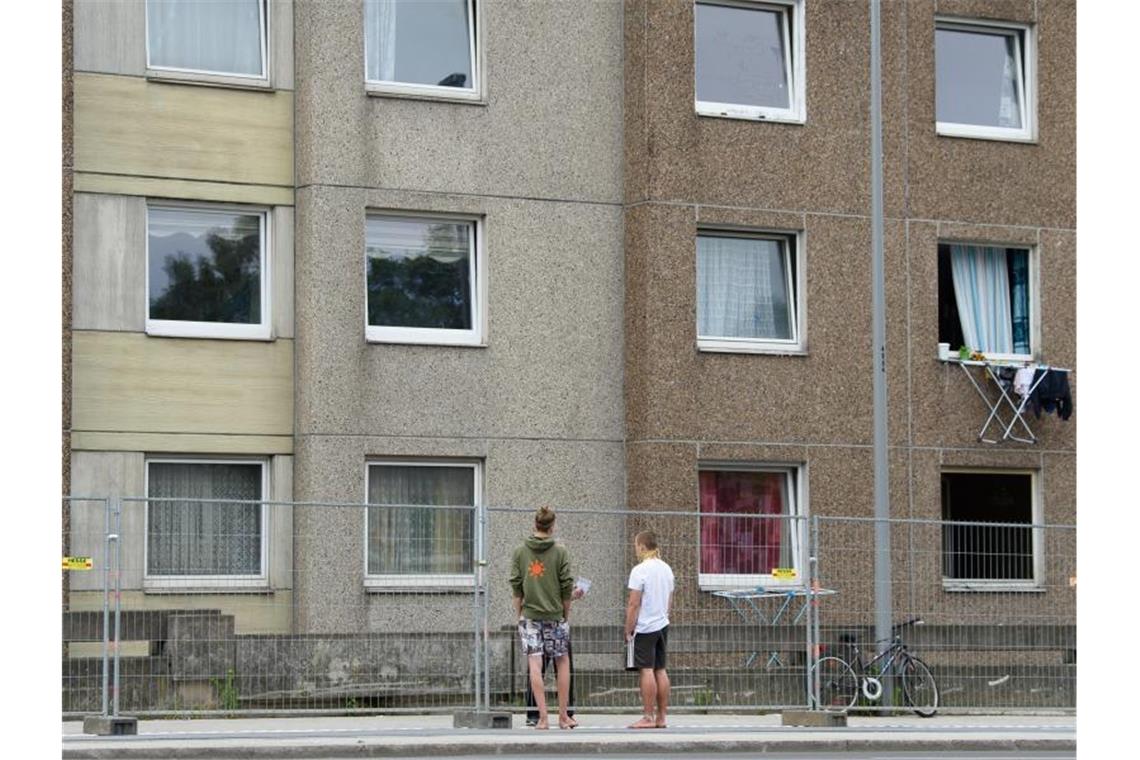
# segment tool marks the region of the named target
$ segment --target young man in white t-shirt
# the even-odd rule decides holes
[[[643,717],[629,727],[636,729],[665,728],[670,684],[666,669],[666,649],[674,583],[673,573],[669,565],[660,559],[656,536],[652,531],[645,530],[637,534],[634,540],[634,550],[640,562],[631,571],[628,583],[629,595],[624,629],[627,642],[632,639],[634,646],[634,666],[639,669],[640,687],[643,704]]]

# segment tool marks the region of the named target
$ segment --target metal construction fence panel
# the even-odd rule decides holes
[[[668,637],[667,660],[673,709],[708,711],[804,706],[806,698],[806,598],[795,590],[802,576],[788,577],[763,593],[755,590],[774,566],[792,571],[806,551],[806,521],[798,517],[746,514],[709,517],[689,511],[559,510],[554,533],[569,549],[575,574],[590,581],[590,591],[571,605],[572,704],[576,710],[637,712],[640,704],[637,675],[626,671],[626,646],[623,630],[630,570],[637,564],[632,540],[640,530],[654,531],[661,558],[671,566],[675,581]],[[488,544],[498,552],[489,565],[493,586],[487,597],[493,606],[487,617],[491,633],[488,651],[509,651],[509,670],[491,670],[490,703],[493,708],[522,710],[531,705],[526,667],[507,579],[511,551],[531,532],[533,509],[488,508],[491,527]],[[547,682],[553,700],[553,667],[548,667]]]
[[[69,498],[63,548],[76,565],[89,557],[91,569],[65,570],[63,712],[69,714],[177,715],[416,712],[493,709],[526,710],[531,703],[509,579],[512,553],[534,529],[532,508],[280,502],[203,498]],[[819,656],[868,659],[874,652],[874,519],[686,512],[682,510],[559,509],[554,536],[569,548],[572,575],[589,581],[589,591],[571,606],[572,706],[583,711],[634,711],[640,708],[636,673],[626,672],[623,628],[630,569],[637,563],[632,540],[640,530],[653,530],[676,579],[667,645],[672,709],[680,711],[747,711],[813,707],[813,664]],[[925,624],[901,629],[905,644],[933,671],[943,711],[1074,709],[1075,684],[1075,528],[1065,526],[890,520],[894,621],[922,618]],[[888,676],[878,702],[860,695],[854,710],[907,707]],[[548,703],[554,705],[553,667],[546,668]]]
[[[110,593],[102,587],[104,521],[103,506],[73,503],[68,534],[72,554],[89,545],[96,572],[70,575],[64,619],[65,662],[64,713],[94,713],[103,708],[93,685],[109,671],[117,701],[111,709],[134,715],[248,713],[431,712],[476,707],[480,695],[476,656],[479,604],[474,573],[477,529],[473,507],[268,502],[201,498],[115,498],[108,500],[109,530],[121,563],[112,566]],[[113,654],[109,662],[89,645],[102,630],[103,604],[111,599],[110,640],[100,648]]]
[[[937,685],[939,712],[1075,710],[1076,662],[1076,531],[1074,526],[1014,523],[890,519],[891,606],[894,630],[910,653],[927,665]],[[813,520],[812,541],[823,587],[837,593],[819,598],[820,654],[851,661],[857,656],[865,663],[883,648],[876,642],[873,576],[875,519],[818,517]],[[897,678],[887,676],[861,690],[853,710],[874,710],[889,706],[907,709],[907,696]],[[884,693],[871,700],[881,686]]]

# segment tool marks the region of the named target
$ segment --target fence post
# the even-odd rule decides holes
[[[482,620],[483,624],[482,637],[482,646],[484,689],[483,704],[485,709],[490,710],[491,686],[490,672],[489,639],[489,583],[487,575],[488,557],[487,545],[489,517],[486,508],[481,508],[480,513],[480,541],[479,546],[482,583]]]
[[[112,535],[111,533],[110,500],[104,498],[104,552],[102,573],[103,579],[103,613],[102,636],[102,678],[101,701],[101,716],[108,717],[109,705],[109,686],[110,670],[109,647],[110,624],[109,603],[109,571]]]
[[[820,586],[818,568],[819,542],[819,520],[818,515],[813,515],[809,536],[810,607],[809,620],[809,625],[811,629],[811,648],[809,654],[809,674],[808,678],[809,702],[816,710],[820,709],[819,673],[817,665],[820,658],[820,639],[818,599],[816,592]]]
[[[477,514],[475,515],[472,538],[473,542],[473,571],[474,577],[473,600],[473,683],[474,711],[478,713],[481,709],[481,659],[480,655],[481,637],[480,614],[481,616],[480,590],[482,583],[483,568],[482,568],[480,527]]]
[[[113,717],[119,717],[120,695],[121,624],[121,578],[122,574],[121,561],[122,556],[121,543],[121,515],[122,505],[120,497],[113,497],[115,524],[112,537],[115,543],[115,617],[114,628],[115,632],[114,647],[114,662]]]

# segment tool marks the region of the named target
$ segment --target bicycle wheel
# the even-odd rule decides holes
[[[819,678],[819,708],[831,712],[843,712],[853,706],[858,696],[858,678],[849,664],[838,657],[822,657],[812,668],[812,683],[814,684],[815,674],[818,670]],[[809,691],[809,704],[815,705],[814,695]]]
[[[939,696],[937,685],[931,671],[922,661],[915,657],[907,657],[901,668],[901,679],[905,699],[915,713],[921,717],[931,717],[937,712]]]

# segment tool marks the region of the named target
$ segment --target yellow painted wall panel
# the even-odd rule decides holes
[[[200,609],[219,610],[225,615],[234,615],[235,634],[283,634],[292,632],[293,592],[288,589],[275,589],[272,593],[250,594],[233,593],[225,594],[148,593],[126,590],[122,594],[122,607],[126,610]],[[69,609],[73,611],[87,611],[102,610],[103,599],[101,592],[74,592],[69,595]]]
[[[287,91],[262,92],[147,81],[143,78],[79,73],[75,77],[75,169],[81,171],[290,186],[293,180],[293,94]]]
[[[293,341],[281,339],[271,342],[162,338],[150,337],[140,333],[78,331],[73,334],[73,431],[271,435],[293,435]]]
[[[260,455],[293,454],[293,437],[284,435],[276,436],[221,434],[109,432],[79,432],[72,433],[71,446],[72,451],[117,451],[172,452],[182,454],[237,454]]]
[[[111,174],[76,173],[74,183],[75,192],[139,196],[158,198],[283,206],[294,206],[294,193],[292,188],[269,185],[256,185],[173,179]]]

